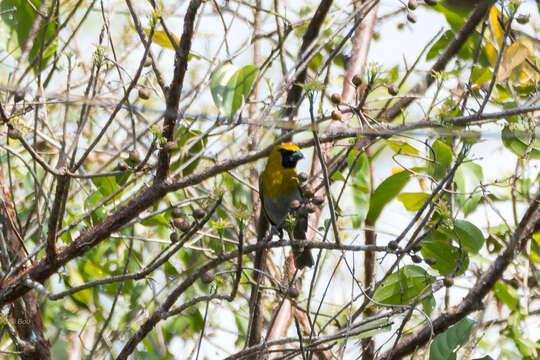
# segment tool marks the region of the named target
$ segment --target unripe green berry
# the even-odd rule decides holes
[[[333,94],[332,94],[330,99],[333,104],[338,105],[341,103],[341,96],[339,94],[335,93]]]
[[[362,85],[363,81],[361,76],[357,74],[353,76],[352,81],[353,85],[357,87]]]
[[[170,241],[173,242],[173,243],[178,241],[179,237],[179,236],[178,232],[175,231],[170,234]]]

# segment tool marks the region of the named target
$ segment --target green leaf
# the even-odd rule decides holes
[[[447,172],[451,165],[452,159],[452,151],[450,147],[446,144],[439,140],[435,140],[433,143],[429,152],[428,170],[428,174],[437,180],[439,180],[445,176]]]
[[[418,155],[419,154],[419,150],[414,147],[406,142],[402,141],[392,140],[386,140],[386,142],[395,153],[408,154]]]
[[[4,0],[0,2],[0,11],[2,20],[9,30],[8,34],[4,33],[2,37],[7,41],[6,45],[8,52],[14,51],[19,54],[21,49],[24,47],[29,36],[31,29],[37,18],[37,12],[32,8],[40,9],[44,0]],[[45,28],[41,26],[35,37],[27,60],[32,61],[39,54],[43,36],[45,45],[50,40],[56,30],[58,21],[50,21]],[[42,60],[40,65],[38,60],[33,67],[34,72],[38,72],[40,68],[44,68],[49,60],[56,52],[57,44],[56,39],[45,49],[43,49]],[[16,40],[12,47],[11,39]]]
[[[367,215],[367,219],[371,224],[375,223],[385,206],[398,195],[405,186],[409,180],[411,173],[407,171],[402,171],[390,176],[381,183],[375,190],[371,198],[369,211]],[[417,172],[425,170],[423,167],[416,167],[411,169],[412,171]]]
[[[190,319],[186,316],[181,315],[179,316],[175,316],[172,321],[169,321],[165,326],[165,334],[167,334],[166,338],[169,340],[174,336],[178,336],[178,335],[186,333],[187,328],[190,324]]]
[[[443,240],[436,235],[432,236],[428,237],[432,240],[427,240],[422,243],[421,253],[424,258],[432,258],[436,260],[435,264],[431,265],[430,266],[438,271],[442,275],[449,275],[455,270],[458,265],[460,266],[459,270],[455,273],[458,276],[464,273],[469,264],[469,257],[467,252],[449,244],[447,240]]]
[[[342,173],[343,172],[337,171],[332,175],[331,180],[332,182],[339,181],[345,181],[345,178]]]
[[[115,176],[115,180],[118,186],[123,186],[129,179],[133,174],[132,172],[126,172]],[[116,170],[118,170],[117,168]]]
[[[203,326],[203,317],[201,313],[198,309],[196,309],[193,314],[189,316],[190,327],[192,331],[197,333],[200,332]]]
[[[462,246],[467,250],[473,253],[477,253],[482,247],[484,243],[484,237],[480,229],[473,224],[467,221],[463,220],[456,220],[454,224],[454,228],[459,238],[456,240],[461,241]]]
[[[247,335],[248,321],[246,318],[240,316],[235,312],[234,311],[235,325],[236,323],[238,337],[236,340],[235,345],[240,345]]]
[[[162,215],[155,215],[153,216],[145,219],[140,222],[141,225],[153,227],[156,226],[169,226],[169,224],[166,218]]]
[[[540,150],[540,128],[536,127],[534,132],[529,127],[528,120],[523,117],[519,117],[515,123],[511,124],[512,128],[511,129],[514,136],[520,141],[527,146],[530,144],[532,148],[536,150]]]
[[[505,284],[498,280],[493,287],[493,291],[497,298],[508,307],[511,311],[519,311],[520,307],[519,300],[520,302],[519,296],[517,292],[514,288],[509,285]]]
[[[408,211],[416,211],[420,209],[430,195],[425,193],[401,193],[397,198],[404,206]]]
[[[487,67],[475,67],[472,72],[471,77],[471,82],[472,84],[481,85],[482,83],[490,81],[493,75],[491,70]]]
[[[356,208],[356,214],[352,218],[353,227],[358,228],[365,219],[369,208],[370,200],[370,184],[369,161],[366,154],[362,153],[358,159],[352,171],[352,179],[351,184],[353,196],[353,201]],[[352,164],[352,160],[358,155],[356,150],[349,153],[349,168]]]
[[[502,129],[501,135],[502,141],[504,146],[515,154],[522,159],[526,155],[527,151],[527,144],[523,143],[509,128],[508,125]],[[528,156],[529,159],[537,160],[540,159],[540,150],[532,148]]]
[[[530,259],[535,262],[540,264],[540,232],[537,232],[532,235],[531,245],[530,258]]]
[[[114,176],[103,176],[101,177],[94,177],[93,176],[92,181],[97,188],[100,193],[105,197],[109,196],[110,195],[115,192],[118,188],[118,186],[116,182],[116,177]]]
[[[310,62],[308,66],[310,70],[314,71],[314,72],[318,70],[318,68],[322,65],[322,61],[323,57],[321,53],[317,54],[317,56],[316,54]]]
[[[232,118],[241,107],[250,93],[254,82],[259,72],[258,66],[252,65],[248,65],[239,69],[231,64],[225,64],[219,68],[211,75],[210,84],[211,93],[215,104],[228,118]]]
[[[433,295],[431,295],[422,300],[422,307],[424,312],[429,316],[431,315],[436,305],[436,303],[435,299]]]
[[[416,299],[420,296],[431,290],[431,285],[434,280],[434,277],[430,276],[424,269],[416,265],[406,265],[397,272],[393,273],[387,277],[377,289],[374,294],[373,299],[378,303],[393,305],[399,305],[406,304]]]
[[[180,43],[180,41],[174,34],[170,34],[174,40],[176,44],[173,44],[171,42],[165,31],[159,30],[154,30],[153,38],[152,39],[152,43],[153,43],[162,47],[174,50],[176,45],[177,47]],[[143,28],[143,29],[147,36],[150,34],[151,30],[150,28]]]
[[[105,277],[107,274],[100,267],[95,265],[91,262],[90,261],[86,261],[82,267],[82,272],[84,276],[85,280],[92,280]]]
[[[184,176],[191,174],[197,167],[200,161],[200,157],[195,160],[191,161],[191,159],[202,151],[206,146],[209,137],[201,136],[202,132],[195,129],[187,129],[181,125],[177,130],[174,138],[178,144],[178,150],[174,151],[171,155],[178,155],[178,157],[174,157],[171,163],[171,172],[175,171],[183,165],[190,161],[190,164],[188,165],[182,170],[181,175]]]
[[[438,2],[438,4],[433,8],[437,11],[441,12],[445,17],[448,23],[454,31],[458,31],[464,24],[466,19],[467,13],[456,7],[447,5],[446,2]]]
[[[457,194],[455,198],[458,205],[463,211],[465,217],[472,212],[477,206],[481,199],[481,190],[479,186],[483,180],[483,171],[481,166],[472,162],[465,162],[460,165],[456,171],[454,178],[458,192],[463,194]]]
[[[93,208],[103,201],[105,197],[99,190],[94,192],[86,198],[85,203],[85,210],[89,210]],[[106,218],[107,215],[102,206],[93,211],[91,215],[91,222],[88,218],[84,221],[92,225],[97,224],[102,220]]]
[[[472,332],[475,322],[475,321],[465,318],[442,333],[436,336],[430,348],[430,360],[445,360],[456,359],[456,350],[458,347],[466,344]]]
[[[374,224],[385,206],[400,193],[410,179],[410,173],[407,171],[402,171],[387,178],[375,189],[370,204],[369,211],[367,215],[367,220],[372,224]]]
[[[448,46],[450,42],[454,37],[454,31],[450,30],[447,30],[431,47],[429,51],[427,52],[426,57],[426,61],[428,61],[437,58]]]

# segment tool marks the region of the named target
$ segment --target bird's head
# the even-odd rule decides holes
[[[282,166],[285,168],[295,168],[297,163],[300,159],[304,158],[303,154],[300,152],[300,148],[293,144],[277,144],[273,149],[270,157],[280,161]]]

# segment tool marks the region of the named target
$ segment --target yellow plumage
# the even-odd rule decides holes
[[[265,168],[260,177],[259,193],[262,204],[262,208],[265,215],[272,225],[281,232],[285,220],[290,212],[290,205],[293,200],[303,201],[302,191],[295,167],[298,160],[304,158],[298,146],[291,144],[280,144],[273,147]],[[313,264],[313,259],[309,249],[300,249],[293,247],[293,251],[296,267],[300,269]],[[305,240],[305,232],[307,228],[307,215],[304,210],[303,218],[297,219],[294,233],[297,240]]]
[[[265,169],[261,175],[260,180],[261,189],[266,196],[275,197],[285,194],[292,194],[300,189],[300,185],[297,176],[296,168],[284,168],[282,164],[282,155],[279,151],[280,149],[284,149],[295,152],[300,150],[296,145],[288,144],[274,146]]]

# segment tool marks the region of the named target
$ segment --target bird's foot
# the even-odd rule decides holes
[[[276,226],[272,225],[271,224],[270,231],[270,239],[274,236],[272,235],[277,235],[281,241],[282,239],[283,241],[283,231],[282,229],[278,229]]]

